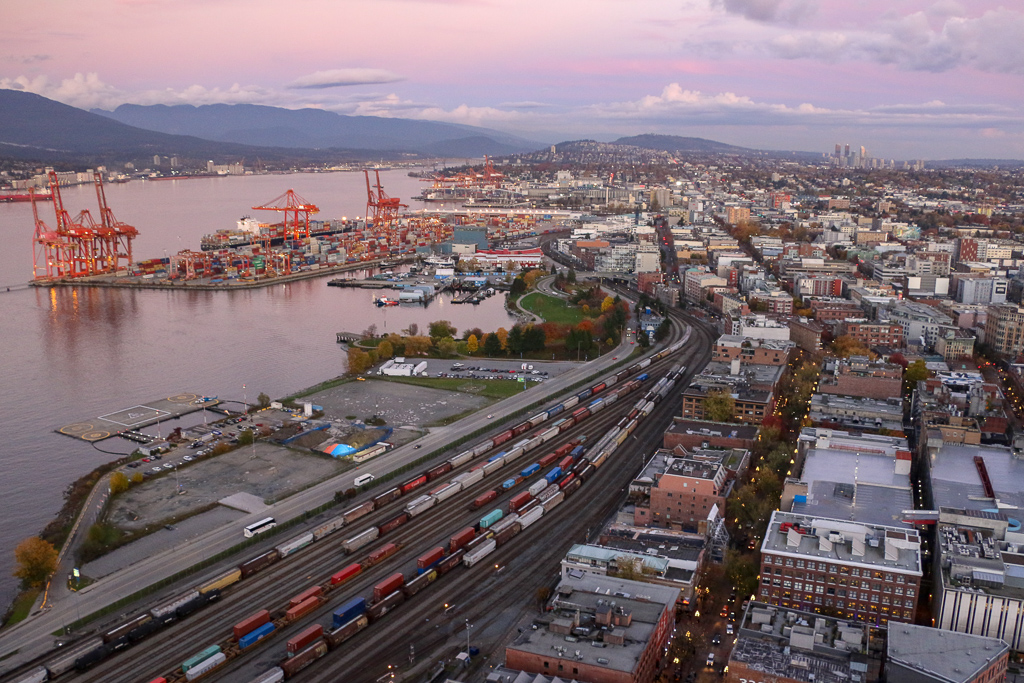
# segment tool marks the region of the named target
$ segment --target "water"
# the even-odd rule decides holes
[[[440,297],[427,306],[374,307],[369,290],[329,288],[324,277],[260,289],[234,292],[196,292],[76,288],[41,289],[24,286],[31,277],[32,210],[27,204],[0,205],[0,231],[6,248],[0,250],[0,339],[3,345],[0,403],[0,498],[4,503],[0,524],[0,611],[18,588],[12,576],[14,545],[42,528],[59,509],[65,488],[75,479],[112,457],[90,445],[52,431],[61,425],[186,391],[251,401],[260,391],[277,398],[345,372],[345,356],[334,339],[337,331],[360,332],[375,323],[379,332],[399,332],[414,322],[424,331],[431,320],[448,319],[460,330],[470,326],[488,330],[513,324],[498,295],[477,306],[451,304],[450,297]],[[108,202],[119,219],[139,228],[135,258],[152,258],[184,248],[197,249],[201,235],[234,225],[239,216],[255,213],[249,207],[270,201],[290,188],[321,208],[320,218],[364,215],[366,193],[362,173],[333,173],[129,183],[107,187]],[[380,173],[386,193],[405,198],[419,193],[422,184],[400,170]],[[64,202],[72,215],[84,207],[96,212],[92,186],[64,188]],[[106,451],[128,452],[129,443],[115,438],[97,445]],[[44,220],[53,225],[53,208],[47,203],[39,206]],[[164,435],[176,423],[164,424]]]

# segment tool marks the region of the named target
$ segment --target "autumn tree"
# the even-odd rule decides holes
[[[269,408],[271,401],[270,396],[263,392],[261,392],[257,398],[257,403],[261,409]]]
[[[471,334],[467,340],[467,349],[470,354],[476,353],[479,347],[478,339],[476,335]]]
[[[848,358],[851,356],[872,356],[870,350],[861,342],[847,335],[841,335],[832,342],[832,350],[835,355],[842,358]]]
[[[111,475],[109,487],[110,492],[113,496],[128,490],[130,483],[127,476],[123,472],[117,471]]]
[[[453,357],[457,352],[457,345],[455,341],[450,335],[441,339],[437,340],[436,345],[439,354],[443,357]]]
[[[427,353],[431,347],[432,343],[430,336],[409,336],[405,338],[405,353],[409,356],[422,355]]]
[[[430,323],[429,328],[429,335],[434,341],[445,337],[455,337],[457,330],[448,320],[440,320]]]
[[[503,352],[508,350],[508,337],[509,333],[505,328],[501,327],[495,333],[500,343],[500,348]]]
[[[392,351],[392,355],[404,355],[405,351],[405,338],[395,333],[390,333],[385,340],[391,345]]]
[[[21,542],[15,549],[16,570],[13,575],[21,579],[23,585],[30,587],[41,587],[57,568],[58,552],[51,543],[38,537],[30,537]]]
[[[610,296],[606,296],[603,300],[600,307],[601,312],[605,313],[612,309],[614,305],[614,299]]]
[[[389,340],[385,339],[378,344],[377,348],[378,358],[382,360],[391,359],[394,355],[394,348],[392,344]]]
[[[362,350],[351,346],[348,351],[348,370],[349,374],[361,374],[367,371],[371,366],[371,360],[369,354]]]
[[[705,419],[717,422],[728,422],[733,420],[733,416],[735,405],[735,401],[729,392],[723,389],[720,389],[709,392],[704,400],[703,406]]]
[[[927,379],[931,374],[926,365],[924,359],[919,359],[907,366],[904,372],[903,383],[903,391],[904,395],[910,395],[920,381]]]

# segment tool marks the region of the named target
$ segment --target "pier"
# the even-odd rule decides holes
[[[222,402],[215,398],[208,398],[196,393],[185,392],[176,395],[148,402],[63,426],[55,430],[59,433],[88,442],[96,442],[119,435],[123,432],[130,432],[218,405]],[[223,411],[223,406],[218,411]]]

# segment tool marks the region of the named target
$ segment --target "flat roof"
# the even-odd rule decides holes
[[[668,559],[640,552],[633,552],[627,549],[613,548],[598,545],[584,544],[574,544],[566,554],[566,558],[578,558],[584,560],[590,560],[606,564],[614,562],[620,557],[625,556],[632,559],[642,561],[644,565],[660,573],[664,573],[667,569],[669,564]]]
[[[973,677],[1009,651],[1009,645],[1000,639],[980,636],[904,623],[889,623],[887,655],[890,661],[952,683],[972,681]]]
[[[805,461],[801,478],[805,481],[827,481],[850,484],[860,482],[910,490],[910,474],[897,474],[895,470],[896,458],[890,455],[866,452],[854,452],[824,448],[810,448],[805,453]]]
[[[759,426],[728,423],[718,423],[709,421],[693,420],[688,420],[676,417],[666,431],[676,433],[700,436],[722,438],[733,438],[752,441],[756,439]]]
[[[860,482],[853,484],[830,481],[814,481],[809,483],[806,502],[795,501],[792,507],[794,513],[855,521],[870,524],[878,524],[909,528],[913,528],[913,523],[903,522],[903,511],[915,508],[911,488],[901,489]]]
[[[929,472],[934,507],[951,507],[975,510],[985,510],[995,507],[990,499],[985,498],[984,487],[974,460],[975,455],[982,458],[995,493],[1001,504],[1024,509],[1024,460],[1013,457],[1012,448],[996,446],[979,446],[944,444],[931,459]]]

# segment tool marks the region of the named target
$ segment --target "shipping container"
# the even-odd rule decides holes
[[[285,614],[286,621],[290,623],[295,621],[308,614],[314,610],[322,603],[323,599],[319,597],[312,597],[299,604],[289,608]]]
[[[523,492],[511,498],[509,505],[510,512],[515,512],[528,502],[534,498],[529,492]]]
[[[529,477],[538,472],[541,467],[539,463],[534,463],[529,466],[521,471],[520,474],[523,478]]]
[[[493,538],[486,541],[486,542],[471,552],[467,552],[463,558],[463,562],[469,567],[471,567],[493,552],[497,546],[496,542]]]
[[[211,645],[195,655],[192,656],[187,659],[180,665],[183,672],[188,672],[188,671],[212,656],[221,652],[221,649],[219,645]]]
[[[225,653],[218,653],[186,672],[186,680],[191,681],[195,680],[203,676],[224,664],[227,659]]]
[[[544,509],[539,504],[520,515],[519,522],[520,526],[524,529],[536,522],[544,513]]]
[[[366,567],[376,565],[397,552],[399,548],[395,543],[387,543],[369,554],[365,563]]]
[[[384,492],[373,498],[374,509],[379,509],[385,505],[399,498],[402,494],[401,490],[397,487],[395,487]]]
[[[426,474],[428,481],[432,481],[452,470],[452,465],[450,462],[446,462],[428,470]]]
[[[331,648],[336,648],[361,630],[365,629],[369,622],[365,615],[361,615],[345,623],[337,626],[331,631],[326,634],[326,638]]]
[[[545,475],[545,479],[549,484],[554,482],[556,480],[561,476],[562,471],[560,467],[556,466]]]
[[[569,470],[573,463],[573,458],[570,456],[566,456],[558,463],[558,467],[564,472]]]
[[[345,525],[345,519],[341,516],[337,516],[313,530],[313,534],[314,540],[318,540],[336,531]]]
[[[428,480],[424,473],[401,484],[399,488],[404,495],[415,489],[426,484]]]
[[[323,593],[323,588],[320,586],[314,586],[307,589],[289,600],[289,607],[293,607],[300,604],[310,598],[321,596]]]
[[[557,452],[553,452],[544,456],[538,463],[540,468],[543,468],[548,466],[555,462],[559,457]]]
[[[238,639],[239,646],[242,650],[250,647],[275,631],[276,627],[272,622],[268,622],[244,635]]]
[[[436,504],[437,499],[431,495],[427,494],[428,495],[422,495],[409,502],[404,509],[410,516],[414,517],[432,508]]]
[[[474,538],[476,534],[474,527],[466,527],[466,528],[458,532],[451,537],[449,545],[449,552],[453,553],[462,548]]]
[[[445,551],[442,546],[438,546],[417,558],[417,565],[418,573],[422,573],[436,564],[444,557]]]
[[[392,593],[381,600],[374,603],[367,609],[367,615],[370,620],[373,621],[381,617],[396,606],[404,601],[405,595],[401,590],[397,590]]]
[[[336,609],[333,613],[333,624],[337,627],[347,623],[361,615],[366,611],[367,604],[365,599],[361,597],[356,597],[349,600]]]
[[[284,670],[279,667],[273,667],[248,683],[280,683],[285,680]]]
[[[401,588],[404,583],[404,577],[401,572],[397,572],[375,585],[373,591],[373,597],[375,602],[379,601],[384,597]]]
[[[384,522],[379,525],[379,531],[380,535],[384,535],[396,529],[406,523],[410,518],[409,513],[403,512],[398,515]]]
[[[286,659],[279,664],[283,670],[287,679],[292,678],[315,661],[328,653],[328,647],[325,641],[321,640],[313,645],[292,657]]]
[[[291,539],[275,548],[278,552],[279,556],[283,558],[307,546],[312,543],[314,539],[313,534],[309,532]]]
[[[461,564],[465,551],[460,549],[449,555],[439,562],[436,568],[438,575],[442,575],[446,573],[456,566]]]
[[[331,585],[337,585],[344,582],[357,575],[362,571],[362,566],[358,563],[354,563],[349,565],[340,571],[331,576]]]
[[[315,624],[308,627],[288,640],[286,644],[286,651],[292,656],[299,652],[314,641],[323,637],[324,630],[321,624]]]
[[[496,490],[491,490],[479,496],[473,501],[472,506],[473,509],[478,509],[492,501],[497,497],[498,493]]]
[[[539,495],[549,484],[546,479],[540,479],[532,484],[529,488],[528,491],[530,495],[535,497]]]
[[[364,503],[349,510],[342,515],[345,524],[348,524],[357,519],[371,512],[375,509],[375,505],[372,500]]]
[[[495,509],[486,515],[481,519],[479,524],[481,529],[486,529],[503,518],[503,511],[500,509]],[[495,494],[496,498],[496,492],[491,492]]]

